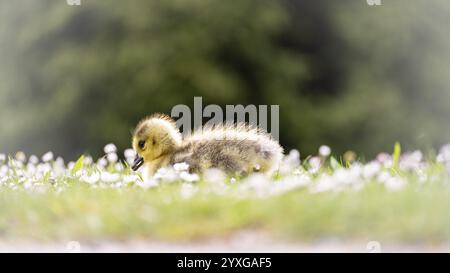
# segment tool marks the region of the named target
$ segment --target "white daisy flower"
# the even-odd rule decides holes
[[[71,161],[70,161],[67,165],[68,170],[72,170],[74,168],[75,164],[75,162]]]
[[[117,147],[112,143],[105,145],[104,150],[105,153],[107,154],[112,153],[116,153],[117,151]]]
[[[107,162],[106,158],[103,157],[101,158],[97,161],[97,164],[101,167],[106,167],[108,164],[108,160]]]
[[[124,151],[124,155],[126,159],[133,159],[133,161],[136,156],[136,152],[132,149],[127,149]]]
[[[129,184],[129,183],[141,181],[140,177],[138,175],[134,175],[135,174],[131,175],[125,175],[122,179],[125,184]]]
[[[226,174],[221,170],[216,168],[212,168],[205,170],[202,175],[202,179],[207,185],[208,191],[210,190],[215,193],[218,194],[223,194],[229,187],[226,182],[228,178]],[[230,178],[230,183],[234,183],[235,179],[234,177]],[[198,180],[200,179],[197,174]]]
[[[370,178],[374,177],[381,169],[381,165],[380,163],[376,161],[371,161],[373,162],[370,162],[363,167],[363,177],[367,179]]]
[[[159,185],[158,180],[153,178],[148,178],[143,181],[137,180],[136,183],[137,186],[142,188],[145,189],[156,187]]]
[[[423,156],[421,152],[420,151],[416,151],[412,153],[407,153],[401,156],[399,164],[399,167],[404,170],[410,170],[419,169],[421,166]]]
[[[153,177],[154,178],[161,181],[166,182],[173,182],[178,180],[179,178],[179,177],[176,171],[171,167],[163,167],[158,170]]]
[[[199,180],[199,176],[196,174],[191,174],[185,171],[184,171],[179,174],[180,179],[181,179],[187,182],[195,182]]]
[[[103,182],[110,183],[118,181],[120,179],[120,175],[116,173],[104,172],[102,172],[100,176],[101,181]]]
[[[114,152],[110,153],[108,153],[106,157],[108,162],[112,163],[116,163],[118,160],[118,155]]]
[[[93,158],[90,156],[86,156],[84,159],[84,163],[85,165],[89,165],[93,164]]]
[[[187,163],[183,162],[181,163],[177,163],[173,165],[173,168],[176,169],[174,170],[178,172],[187,171],[189,169],[189,165]]]
[[[399,177],[391,177],[387,181],[386,180],[384,184],[387,190],[392,191],[398,191],[404,188],[406,184],[406,182],[403,178]]]
[[[124,167],[122,163],[119,162],[115,164],[115,170],[120,172],[124,170]]]
[[[49,152],[45,153],[42,157],[42,161],[44,162],[48,162],[53,160],[54,158],[54,154],[52,152]]]
[[[35,155],[31,155],[29,158],[28,162],[34,165],[37,165],[39,162],[39,158]]]
[[[63,168],[65,167],[63,158],[62,157],[58,157],[55,162],[55,165],[59,167]]]
[[[319,151],[319,155],[323,157],[328,157],[331,153],[331,149],[330,147],[326,145],[322,145],[321,147],[320,145]]]
[[[316,173],[318,172],[320,168],[322,163],[320,158],[318,157],[313,157],[311,158],[310,158],[308,162],[309,162],[310,167],[309,171],[312,173]]]
[[[90,175],[83,176],[82,179],[84,181],[87,183],[91,184],[95,184],[95,183],[99,182],[99,181],[101,177],[100,173],[96,172]]]
[[[291,150],[288,155],[284,157],[280,166],[280,173],[285,175],[290,173],[294,170],[299,167],[301,162],[300,159],[300,155],[299,151],[294,149],[295,150]]]
[[[19,151],[19,152],[16,153],[15,158],[17,160],[23,163],[27,162],[26,161],[26,156],[24,152]]]

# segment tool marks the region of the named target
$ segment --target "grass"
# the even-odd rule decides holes
[[[38,194],[18,191],[1,191],[0,196],[0,233],[2,237],[11,237],[39,239],[50,239],[73,238],[81,239],[108,238],[122,239],[140,237],[169,240],[187,240],[227,235],[236,231],[252,229],[263,230],[274,235],[288,239],[313,240],[329,237],[336,238],[364,238],[390,239],[406,241],[416,241],[420,240],[437,241],[450,239],[450,218],[447,217],[450,206],[450,189],[439,185],[427,185],[419,188],[411,186],[396,192],[388,192],[380,185],[371,185],[358,192],[326,192],[312,195],[306,189],[299,189],[280,195],[264,198],[245,198],[228,195],[220,195],[209,192],[206,185],[199,185],[200,190],[193,197],[185,199],[179,196],[181,183],[172,183],[156,189],[143,190],[139,188],[130,188],[118,191],[114,189],[94,189],[79,185],[60,193],[51,192]]]
[[[10,167],[9,176],[0,183],[0,238],[10,238],[48,240],[149,239],[172,241],[185,241],[227,236],[242,230],[263,231],[271,236],[296,241],[315,241],[329,238],[336,239],[388,240],[402,242],[450,242],[450,219],[447,214],[450,207],[450,192],[448,172],[442,163],[420,161],[420,169],[403,169],[406,157],[400,157],[399,146],[391,159],[391,167],[383,167],[368,178],[363,178],[364,172],[359,172],[357,182],[352,182],[357,163],[343,167],[331,158],[322,159],[323,163],[317,172],[310,172],[307,161],[303,166],[297,166],[289,173],[268,181],[260,175],[231,183],[228,178],[224,183],[211,182],[204,178],[196,182],[185,182],[178,178],[171,182],[163,182],[149,188],[137,186],[139,182],[122,183],[120,187],[111,186],[121,182],[123,176],[113,183],[86,183],[80,173],[84,171],[86,175],[97,171],[98,165],[85,166],[80,159],[63,173],[56,177],[49,171],[32,182],[36,187],[25,188],[26,181],[17,169]],[[285,178],[292,178],[297,182],[301,176],[308,178],[306,184],[299,183],[281,192],[273,191],[277,186],[287,184]],[[404,182],[402,187],[389,188],[382,178],[382,174]],[[115,171],[111,166],[99,171],[112,173],[119,172],[123,175],[131,175],[129,169]],[[333,188],[321,191],[315,190],[320,183],[334,183]],[[365,170],[368,165],[360,165],[360,169]]]

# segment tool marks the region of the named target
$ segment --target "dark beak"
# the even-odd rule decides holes
[[[137,171],[144,163],[144,159],[143,157],[137,156],[133,164],[132,169],[133,171]]]

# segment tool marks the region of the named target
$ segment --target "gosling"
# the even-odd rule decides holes
[[[155,114],[142,120],[137,126],[133,134],[132,145],[137,154],[137,156],[132,168],[136,172],[143,164],[147,169],[148,175],[154,175],[159,168],[177,163],[186,162],[189,166],[189,172],[200,174],[207,169],[212,168],[220,169],[230,175],[242,176],[256,171],[270,175],[278,170],[283,156],[283,148],[265,132],[242,123],[203,128],[183,137],[172,118],[163,114]]]

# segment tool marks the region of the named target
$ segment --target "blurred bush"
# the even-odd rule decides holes
[[[99,154],[104,143],[114,142],[121,148],[129,147],[130,131],[141,117],[157,111],[168,113],[177,104],[193,105],[193,96],[203,96],[203,104],[280,104],[280,135],[282,144],[289,148],[298,147],[303,155],[314,153],[321,144],[330,144],[338,154],[350,149],[369,156],[379,151],[390,150],[395,141],[401,141],[406,148],[431,148],[450,140],[450,55],[450,39],[446,30],[450,16],[450,4],[443,0],[430,1],[408,0],[384,1],[381,7],[369,7],[365,1],[236,0],[94,1],[83,1],[81,6],[68,6],[64,1],[0,0],[0,151],[10,152],[20,150],[39,154],[49,150],[72,158],[83,152]]]

